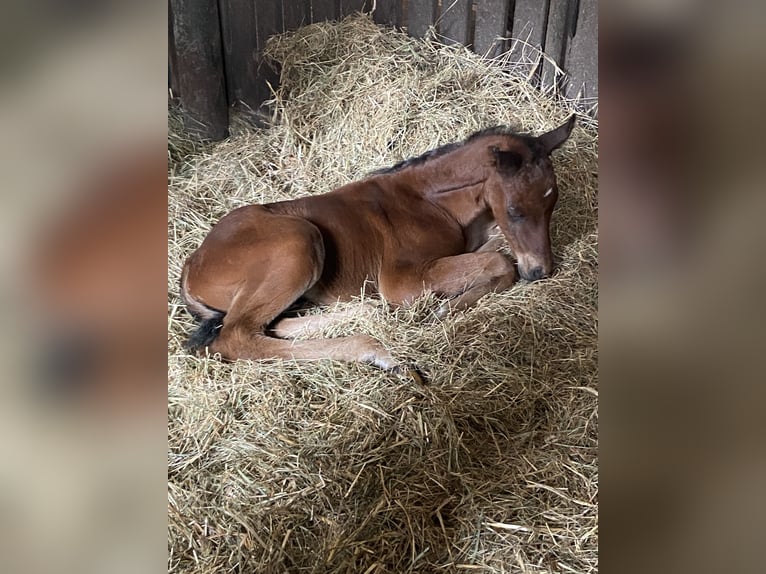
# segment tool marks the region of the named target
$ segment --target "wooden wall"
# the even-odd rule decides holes
[[[569,76],[570,82],[558,86],[569,98],[582,97],[591,100],[597,98],[597,0],[217,0],[169,0],[169,84],[174,95],[180,98],[189,116],[188,127],[214,140],[227,135],[229,106],[241,101],[256,110],[269,95],[268,83],[275,85],[279,74],[262,59],[262,50],[269,36],[315,22],[340,19],[356,11],[371,12],[376,23],[399,27],[417,38],[433,32],[439,41],[460,43],[490,58],[510,48],[520,56],[542,49]],[[561,82],[553,64],[543,62],[529,70],[530,77],[545,89]],[[510,37],[524,40],[508,42]]]

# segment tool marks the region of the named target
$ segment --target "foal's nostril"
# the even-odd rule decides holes
[[[544,278],[546,275],[542,267],[538,266],[531,269],[527,274],[526,279],[530,281],[535,281]]]

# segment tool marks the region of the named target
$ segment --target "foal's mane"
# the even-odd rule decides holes
[[[534,155],[537,155],[534,143],[537,139],[528,134],[516,132],[508,126],[498,125],[475,132],[462,141],[448,144],[439,147],[428,151],[418,156],[404,160],[389,167],[383,168],[374,171],[369,175],[381,175],[395,173],[410,167],[423,164],[430,159],[445,155],[479,139],[486,136],[499,135],[509,135],[520,139],[532,149]]]

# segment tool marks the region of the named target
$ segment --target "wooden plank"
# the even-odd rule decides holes
[[[283,27],[285,31],[294,30],[310,23],[311,5],[310,0],[282,0],[283,20]]]
[[[178,66],[176,54],[175,39],[173,29],[173,15],[171,2],[168,2],[168,86],[173,97],[174,98],[178,98],[180,94],[178,83]]]
[[[344,18],[356,12],[368,12],[372,7],[372,0],[341,0],[340,5],[340,18]]]
[[[311,0],[312,6],[312,22],[316,23],[320,22],[337,20],[339,14],[340,4],[339,0]]]
[[[420,38],[425,36],[428,31],[429,27],[433,25],[436,20],[437,0],[408,0],[407,29],[410,36]]]
[[[477,0],[476,5],[476,15],[474,39],[474,52],[492,58],[505,50],[505,41],[497,38],[508,37],[507,25],[511,0]]]
[[[471,32],[469,28],[471,15],[471,0],[442,0],[442,12],[439,22],[440,34],[444,39],[446,43],[455,43],[469,46],[470,42]]]
[[[547,56],[554,61],[555,65],[548,60],[544,60],[542,70],[542,86],[544,90],[552,89],[556,83],[556,66],[563,69],[565,52],[568,41],[570,27],[571,25],[570,6],[574,4],[576,0],[550,0],[548,18],[544,43],[544,50]]]
[[[565,92],[568,98],[574,99],[582,90],[582,95],[587,98],[596,98],[598,94],[598,0],[580,0],[579,7],[573,29],[573,35],[569,43],[565,60],[566,67],[570,80]]]
[[[272,63],[263,57],[263,51],[269,38],[283,31],[282,18],[282,7],[279,1],[273,0],[258,4],[255,11],[256,19],[256,32],[257,40],[255,52],[250,52],[249,56],[254,58],[256,69],[257,100],[253,102],[246,101],[253,109],[257,109],[263,101],[270,99],[272,95],[268,83],[276,88],[279,78],[278,70],[274,68]],[[243,0],[251,3],[253,0]]]
[[[257,41],[255,5],[247,0],[220,0],[219,4],[225,71],[229,105],[242,101],[253,107],[257,107],[261,101],[261,95],[258,84],[256,59],[255,54],[258,48]]]
[[[228,136],[228,110],[219,19],[218,3],[205,0],[172,0],[173,30],[176,49],[177,73],[179,91],[183,96],[182,103],[185,127],[190,131],[208,139],[217,140]]]
[[[523,42],[511,42],[511,58],[515,61],[529,61],[535,50],[542,50],[545,33],[549,0],[515,0],[512,34],[513,38],[531,44],[532,48],[526,47]]]
[[[403,25],[402,16],[402,0],[376,0],[376,7],[373,16],[374,22],[387,26],[393,26],[400,27]]]

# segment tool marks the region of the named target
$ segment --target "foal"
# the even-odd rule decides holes
[[[452,298],[446,311],[470,306],[486,293],[507,289],[516,279],[516,266],[487,239],[496,224],[514,252],[521,277],[531,281],[547,277],[554,267],[548,225],[559,194],[550,154],[568,138],[576,120],[573,115],[565,124],[538,137],[513,133],[502,127],[486,129],[461,142],[439,148],[322,195],[236,209],[221,219],[183,266],[180,294],[192,314],[202,323],[186,345],[194,351],[205,347],[227,359],[330,359],[367,362],[385,369],[397,368],[397,363],[379,341],[365,335],[294,341],[288,340],[317,317],[285,318],[279,316],[301,298],[317,304],[327,304],[357,296],[365,282],[391,304],[406,305],[428,290]]]

